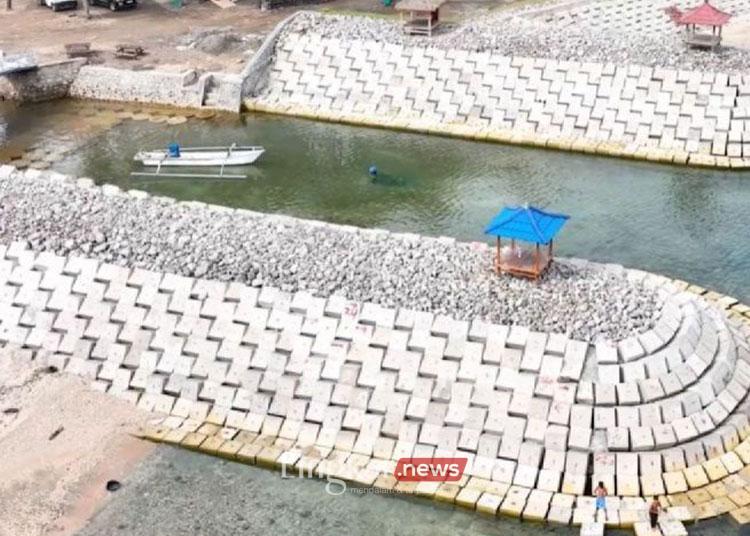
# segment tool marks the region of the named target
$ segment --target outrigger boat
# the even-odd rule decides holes
[[[224,174],[224,166],[237,166],[253,164],[265,151],[263,147],[257,146],[240,146],[233,144],[228,147],[206,147],[182,148],[177,144],[170,144],[166,150],[140,151],[134,156],[134,160],[139,161],[145,166],[156,166],[156,172],[132,172],[131,175],[146,176],[185,177],[232,178],[245,178],[245,175]],[[164,173],[160,170],[164,166],[199,167],[220,167],[220,174]]]

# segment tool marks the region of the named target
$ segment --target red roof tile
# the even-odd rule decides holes
[[[699,6],[682,13],[678,21],[681,24],[689,24],[713,26],[722,26],[730,20],[731,14],[721,11],[714,7],[707,1]]]

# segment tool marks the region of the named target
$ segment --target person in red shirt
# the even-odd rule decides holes
[[[658,516],[661,509],[661,505],[658,501],[656,496],[654,496],[651,503],[650,502],[649,510],[650,524],[652,529],[657,527],[658,520]]]

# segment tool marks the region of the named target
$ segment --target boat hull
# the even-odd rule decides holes
[[[253,164],[264,152],[263,148],[238,149],[230,151],[224,150],[210,150],[192,151],[186,150],[182,151],[179,157],[170,156],[166,151],[151,151],[141,152],[135,155],[134,159],[143,163],[144,166],[166,166],[195,167],[236,166]]]

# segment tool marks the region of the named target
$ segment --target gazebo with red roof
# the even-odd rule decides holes
[[[683,12],[674,6],[666,10],[676,24],[685,26],[687,31],[685,40],[688,45],[696,47],[709,48],[714,48],[720,45],[722,27],[731,19],[732,15],[722,11],[711,5],[708,0],[701,5]],[[710,27],[712,28],[711,34],[705,33],[698,31],[697,27]]]

